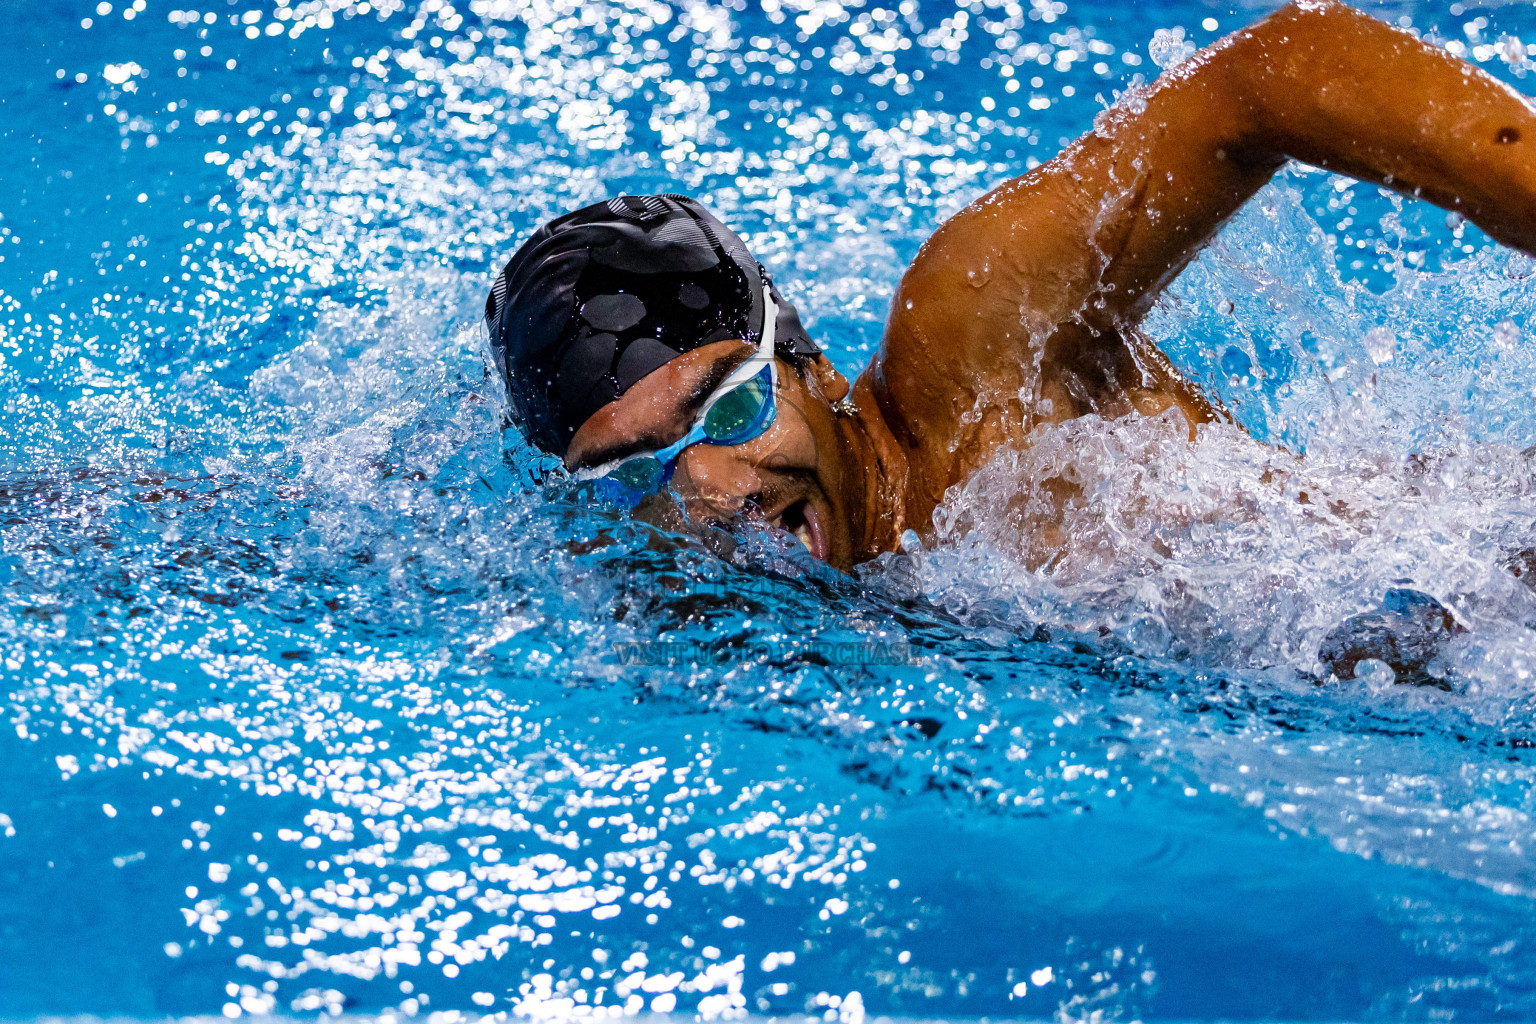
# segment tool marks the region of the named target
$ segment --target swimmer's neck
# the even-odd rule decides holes
[[[854,411],[851,415],[839,415],[835,420],[844,463],[842,495],[851,533],[854,565],[873,558],[882,553],[899,550],[902,533],[908,528],[906,516],[909,475],[908,457],[890,428],[867,371],[857,376],[849,394]]]

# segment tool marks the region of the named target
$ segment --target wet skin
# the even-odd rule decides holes
[[[863,417],[834,413],[833,404],[848,395],[848,383],[823,356],[800,369],[780,358],[775,418],[763,435],[736,446],[697,444],[682,451],[670,484],[692,520],[714,524],[730,524],[746,516],[759,515],[771,525],[793,532],[816,557],[844,569],[869,554],[852,546],[857,533],[846,526],[863,510],[876,507],[865,494],[874,481],[868,467],[876,460],[871,439],[860,426]],[[684,434],[704,399],[720,381],[752,354],[753,348],[741,340],[728,340],[705,345],[673,360],[634,384],[621,398],[598,411],[579,428],[565,455],[571,467],[598,464],[636,451],[660,449]]]
[[[1389,187],[1460,212],[1505,244],[1536,255],[1536,117],[1520,95],[1479,70],[1405,33],[1332,1],[1293,4],[1195,54],[1138,95],[1102,113],[1091,130],[1046,164],[993,190],[951,218],[924,244],[899,286],[879,352],[851,387],[853,414],[833,412],[850,386],[822,357],[802,373],[780,360],[779,418],[764,436],[734,448],[698,444],[684,452],[672,485],[691,517],[727,523],[752,506],[801,537],[815,555],[842,569],[894,547],[907,527],[926,534],[945,491],[986,463],[1000,446],[1023,446],[1037,425],[1092,414],[1109,418],[1177,409],[1194,430],[1227,414],[1185,379],[1136,327],[1158,296],[1236,210],[1292,158]],[[679,357],[646,378],[582,425],[565,456],[568,467],[595,464],[626,447],[657,448],[683,435],[697,386],[718,374],[720,362],[747,358],[745,343],[719,342]]]

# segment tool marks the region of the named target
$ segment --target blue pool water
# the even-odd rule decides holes
[[[1287,170],[1181,279],[1147,326],[1183,366],[1221,394],[1266,445],[1217,429],[1187,448],[1159,421],[1053,427],[949,496],[928,543],[840,577],[764,536],[731,550],[619,520],[533,484],[535,461],[499,423],[476,320],[489,278],[545,217],[622,190],[697,192],[748,238],[845,371],[869,357],[904,262],[950,212],[1087,128],[1096,112],[1170,60],[1269,9],[1168,3],[557,0],[194,0],[93,3],[1,3],[8,73],[0,84],[0,659],[0,1018],[318,1015],[728,1018],[1530,1019],[1536,1011],[1536,594],[1528,584],[1536,536],[1534,264],[1433,211],[1304,167]],[[1449,689],[1394,687],[1380,664],[1351,684],[1313,685],[1323,637],[1402,586],[1435,596],[1468,626],[1435,665]],[[1369,6],[1535,92],[1518,38],[1536,35],[1531,7],[1407,2]],[[1028,572],[1031,504],[1016,482],[1049,467],[1078,474],[1096,503],[1067,510],[1075,542],[1049,573]]]

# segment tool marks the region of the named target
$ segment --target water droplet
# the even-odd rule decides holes
[[[1385,327],[1378,326],[1373,328],[1366,333],[1364,341],[1367,353],[1375,364],[1381,365],[1391,361],[1398,341],[1392,331]]]
[[[1496,324],[1493,330],[1493,338],[1497,346],[1503,351],[1512,352],[1517,349],[1522,339],[1522,333],[1517,325],[1507,318]]]
[[[1195,52],[1195,46],[1186,39],[1184,27],[1176,26],[1170,29],[1159,29],[1154,32],[1152,39],[1148,46],[1148,53],[1154,63],[1163,68],[1170,68],[1182,62]]]
[[[1508,34],[1500,35],[1496,45],[1496,49],[1501,59],[1512,67],[1518,67],[1526,61],[1528,56],[1528,49],[1519,38]]]
[[[990,279],[990,262],[984,262],[980,268],[971,268],[967,270],[967,281],[972,287],[979,288],[984,286]]]

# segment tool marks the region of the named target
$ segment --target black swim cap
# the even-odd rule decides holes
[[[671,195],[622,196],[561,216],[538,229],[510,260],[493,286],[485,311],[492,353],[508,389],[512,417],[530,442],[553,454],[563,455],[580,424],[645,376],[683,353],[715,341],[738,338],[755,345],[759,342],[766,286],[778,308],[775,348],[783,355],[813,356],[820,351],[806,333],[793,306],[782,298],[740,239],[690,197]]]

